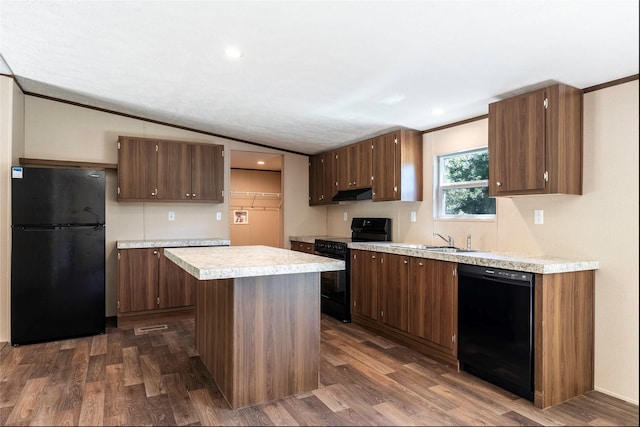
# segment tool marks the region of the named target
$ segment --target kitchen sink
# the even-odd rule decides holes
[[[410,244],[398,243],[396,244],[391,244],[392,247],[404,248],[409,249],[415,249],[431,251],[438,252],[457,253],[472,252],[477,252],[471,249],[467,249],[451,246],[439,246],[419,244]]]
[[[462,248],[450,246],[445,246],[435,247],[430,247],[424,248],[427,250],[437,252],[458,253],[472,252],[476,252],[476,250]]]
[[[434,246],[419,244],[409,244],[399,243],[397,244],[391,244],[392,247],[404,248],[409,249],[416,249],[429,250],[431,249],[438,248],[438,246]]]

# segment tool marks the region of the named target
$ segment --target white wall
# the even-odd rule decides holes
[[[589,93],[584,96],[584,187],[582,196],[559,195],[497,198],[497,216],[496,221],[434,220],[432,195],[434,159],[438,154],[486,146],[488,136],[487,119],[477,121],[424,135],[424,202],[354,202],[328,207],[328,235],[349,236],[350,219],[355,216],[380,216],[392,218],[394,240],[413,243],[442,243],[432,237],[433,231],[453,236],[458,246],[465,246],[467,233],[472,235],[472,248],[532,255],[542,255],[600,261],[600,268],[596,273],[595,385],[597,389],[637,404],[639,383],[638,370],[638,299],[639,218],[638,197],[639,190],[638,159],[639,135],[638,80],[628,83]],[[544,211],[544,225],[533,225],[533,212],[536,208]],[[417,222],[410,223],[410,211],[417,211]],[[343,221],[343,212],[348,214],[348,221]]]

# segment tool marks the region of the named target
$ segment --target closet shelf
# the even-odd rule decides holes
[[[273,209],[278,210],[281,208],[282,200],[282,194],[273,192],[251,192],[231,191],[230,194],[232,199],[231,204],[233,206],[242,209],[254,209],[258,208],[265,209]]]
[[[230,192],[231,196],[237,196],[258,197],[272,197],[281,198],[282,194],[280,193],[264,192],[248,192],[232,191]]]

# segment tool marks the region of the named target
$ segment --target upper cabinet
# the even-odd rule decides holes
[[[309,206],[329,204],[335,203],[332,198],[336,191],[336,151],[330,151],[309,157]]]
[[[533,194],[582,194],[582,91],[564,84],[557,84],[490,104],[489,109],[489,196],[509,196]]]
[[[336,192],[340,191],[372,188],[372,201],[421,201],[423,196],[422,153],[422,133],[407,129],[402,129],[310,157],[309,186],[309,205],[321,205],[333,203],[332,199]]]
[[[118,201],[172,201],[223,202],[224,180],[223,145],[203,144],[142,138],[125,137],[121,136],[118,141]]]
[[[118,143],[118,200],[145,200],[155,198],[157,185],[157,141],[153,140],[138,138],[128,138],[120,137]]]
[[[372,197],[373,201],[423,201],[422,134],[417,131],[406,129],[401,129],[373,139],[373,174]]]
[[[344,147],[337,150],[337,185],[338,191],[366,188],[372,188],[372,140],[367,140]]]
[[[191,199],[195,201],[207,201],[221,203],[224,201],[224,146],[212,144],[191,144],[192,153],[191,164]]]

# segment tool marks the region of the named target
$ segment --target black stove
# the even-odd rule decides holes
[[[348,244],[352,242],[391,241],[391,220],[387,218],[353,218],[351,226],[352,234],[351,238],[331,238],[315,240],[315,254],[345,261],[345,271],[321,272],[321,311],[346,323],[351,322],[350,279],[350,257]]]
[[[332,255],[337,255],[344,256],[348,251],[348,243],[352,242],[352,238],[331,238],[330,240],[320,239],[315,239],[315,252],[325,256]]]

